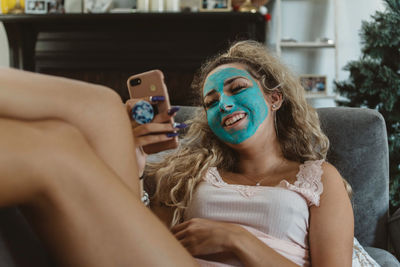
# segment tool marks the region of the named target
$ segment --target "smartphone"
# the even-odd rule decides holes
[[[170,104],[167,88],[164,82],[164,76],[161,70],[152,70],[146,72],[134,75],[128,78],[127,83],[129,94],[131,98],[142,98],[147,99],[151,96],[164,96],[166,100],[157,102],[157,105],[153,107],[156,112],[155,117],[158,114],[166,114],[171,107]],[[148,154],[153,154],[162,151],[176,148],[178,145],[178,138],[176,137],[172,139],[167,141],[144,146],[143,147],[144,152]],[[166,122],[172,124],[174,121],[172,117]]]

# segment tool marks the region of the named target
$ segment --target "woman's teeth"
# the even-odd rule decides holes
[[[225,121],[225,126],[229,126],[233,124],[241,119],[245,117],[245,114],[240,114],[236,115],[232,117]]]

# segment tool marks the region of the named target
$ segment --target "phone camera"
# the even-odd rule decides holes
[[[135,86],[141,84],[141,79],[140,78],[136,78],[131,80],[130,81],[131,86]]]

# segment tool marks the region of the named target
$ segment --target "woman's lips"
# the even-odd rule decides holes
[[[222,122],[222,126],[227,129],[232,128],[240,124],[247,116],[248,115],[244,112],[235,112],[223,118]]]

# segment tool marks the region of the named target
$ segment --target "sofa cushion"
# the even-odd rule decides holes
[[[387,224],[389,204],[389,158],[387,136],[385,122],[381,114],[374,110],[362,108],[355,108],[336,107],[332,108],[321,108],[317,110],[320,118],[322,130],[326,133],[330,141],[331,145],[326,159],[335,166],[341,174],[350,184],[354,192],[352,202],[354,211],[355,225],[355,236],[363,246],[376,247],[386,249],[388,248],[388,231]]]
[[[377,248],[371,247],[366,247],[364,248],[373,259],[382,267],[400,267],[400,263],[399,262],[392,254],[385,250]]]

